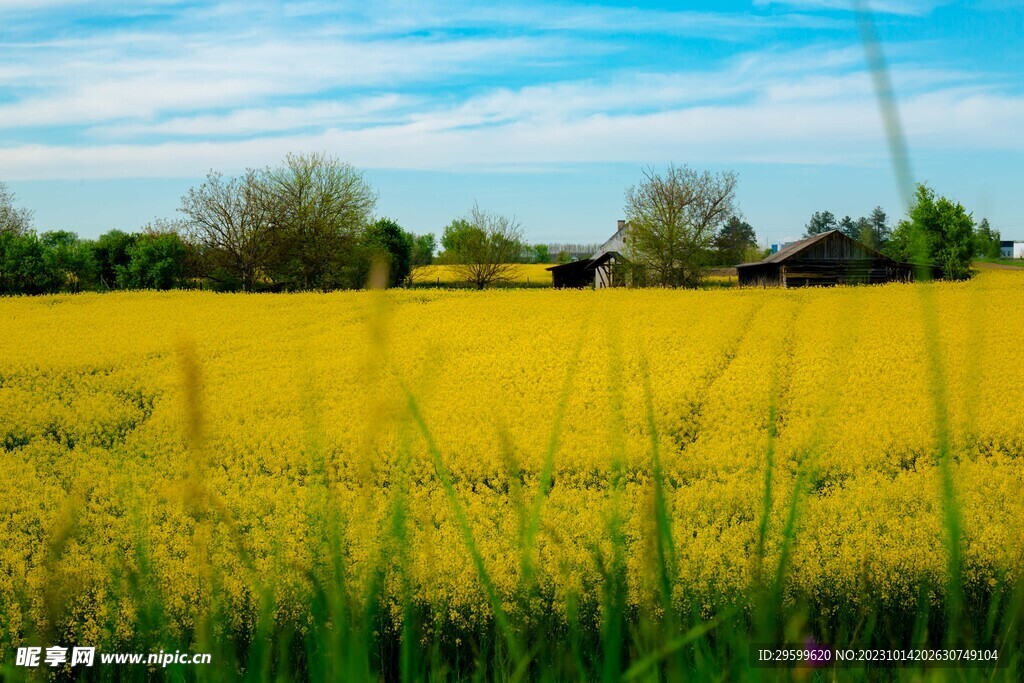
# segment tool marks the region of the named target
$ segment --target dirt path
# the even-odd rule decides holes
[[[1024,263],[1020,266],[1009,265],[997,263],[983,262],[974,262],[972,265],[980,270],[1024,270]]]

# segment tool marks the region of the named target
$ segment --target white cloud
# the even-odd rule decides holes
[[[759,161],[857,164],[882,159],[887,153],[861,45],[828,43],[795,48],[782,44],[682,70],[609,66],[606,58],[600,70],[555,82],[547,68],[622,48],[614,39],[586,40],[581,33],[622,31],[724,34],[818,21],[802,15],[763,16],[546,5],[512,9],[461,3],[389,13],[388,4],[345,4],[339,12],[373,14],[370,20],[350,24],[335,17],[297,32],[274,27],[273,22],[321,17],[331,4],[220,3],[189,12],[184,35],[137,28],[0,45],[0,85],[9,96],[0,103],[0,165],[7,179],[198,175],[213,167],[229,171],[272,163],[293,149],[325,149],[363,167],[443,169],[580,162]],[[915,64],[913,44],[886,46],[912,149],[1021,148],[1023,142],[1006,134],[1024,125],[1023,98],[1000,89],[983,75]],[[530,31],[432,33],[422,28],[495,25],[530,28]],[[909,0],[888,0],[889,10],[926,6]],[[824,6],[832,0],[808,0],[800,6]],[[520,78],[516,85],[501,82],[507,72]],[[43,142],[56,130],[62,142]]]
[[[602,32],[621,32],[626,31],[674,35],[706,35],[727,41],[740,38],[734,32],[747,36],[752,32],[760,32],[786,28],[836,28],[844,25],[834,19],[796,13],[771,15],[684,10],[654,10],[631,7],[584,6],[566,4],[502,5],[468,4],[456,13],[448,13],[448,23],[461,23],[498,24],[540,30],[556,30]],[[435,15],[435,20],[443,20]]]
[[[94,0],[0,0],[0,12],[25,11],[37,12],[56,8],[90,4]],[[181,4],[181,0],[105,0],[107,12],[116,9],[122,12],[137,12],[149,7],[168,6]]]
[[[289,116],[313,100],[352,96],[338,91],[373,88],[395,93],[417,86],[448,83],[467,75],[485,76],[576,63],[587,57],[622,49],[622,45],[583,38],[590,32],[682,33],[732,40],[749,31],[768,31],[784,26],[805,26],[822,20],[800,15],[763,16],[707,12],[661,11],[532,2],[514,6],[459,2],[429,4],[332,2],[277,3],[265,0],[225,1],[196,6],[171,0],[116,1],[102,5],[104,15],[120,16],[158,12],[175,5],[172,21],[142,26],[130,23],[123,27],[36,31],[0,44],[0,85],[7,97],[0,98],[0,130],[91,126],[113,135],[120,124],[125,132],[180,132],[179,124],[189,117],[213,134],[220,118],[223,125],[239,124],[244,132],[252,129],[261,115],[271,131],[288,129]],[[78,0],[50,0],[40,3],[5,0],[0,9],[16,15],[8,24],[17,30],[23,14],[60,24],[62,12],[54,7],[88,6]],[[490,32],[443,32],[466,27],[490,28]],[[329,124],[331,116],[313,113],[315,124]]]
[[[43,92],[0,107],[0,128],[90,124],[113,120],[247,104],[265,98],[305,95],[312,96],[332,89],[405,85],[432,80],[439,71],[451,76],[463,72],[478,72],[496,64],[530,63],[540,55],[562,53],[566,48],[563,38],[513,37],[497,39],[470,38],[439,42],[423,39],[385,40],[366,43],[309,38],[289,41],[262,41],[254,44],[179,40],[174,54],[131,55],[146,50],[145,44],[135,45],[112,57],[105,46],[95,44],[72,57],[46,55],[34,62],[28,61],[6,79],[10,88],[43,88]]]
[[[701,105],[647,114],[593,114],[570,120],[561,116],[535,116],[491,126],[466,127],[459,115],[446,120],[444,112],[404,124],[227,142],[177,142],[154,145],[120,144],[87,146],[23,146],[0,149],[0,165],[9,170],[10,179],[73,177],[115,177],[145,175],[196,176],[213,167],[229,171],[275,162],[289,151],[323,149],[366,168],[462,169],[472,167],[503,167],[514,164],[554,164],[566,162],[616,162],[661,163],[668,161],[731,163],[749,162],[861,164],[885,159],[886,149],[874,99],[865,97],[827,100],[773,100],[734,104]],[[1024,141],[1005,137],[1004,131],[1024,127],[1024,98],[954,88],[908,97],[901,107],[911,149],[1010,149],[1024,152]]]
[[[483,3],[470,0],[423,3],[415,3],[378,0],[369,4],[340,3],[346,13],[359,18],[358,25],[346,26],[344,30],[351,35],[371,33],[470,28],[502,27],[506,30],[559,31],[601,33],[620,33],[625,32],[670,35],[697,35],[728,41],[783,28],[849,28],[842,20],[796,12],[773,14],[651,9],[537,0],[497,3]],[[339,3],[312,0],[305,2],[289,2],[281,9],[272,4],[270,11],[280,11],[289,18],[316,17],[339,10]],[[219,3],[213,11],[220,15],[252,15],[253,2]]]
[[[768,7],[775,5],[801,10],[838,10],[855,11],[862,8],[875,13],[884,14],[925,16],[941,5],[948,4],[949,0],[755,0],[755,6]]]
[[[149,135],[192,137],[247,136],[330,126],[378,125],[393,123],[401,116],[398,112],[410,106],[415,99],[395,94],[361,98],[345,102],[317,102],[304,106],[235,109],[223,114],[207,114],[177,117],[150,123],[109,124],[92,129],[90,132],[101,138],[120,139]]]
[[[825,102],[846,98],[874,98],[871,80],[863,70],[849,71],[846,67],[853,63],[848,49],[821,47],[786,53],[775,50],[737,57],[725,69],[672,73],[638,73],[627,70],[602,78],[526,86],[515,89],[500,86],[451,104],[442,104],[428,96],[408,96],[394,93],[332,101],[313,100],[285,107],[244,107],[223,112],[178,116],[168,119],[120,121],[102,124],[90,131],[106,140],[128,140],[141,135],[179,137],[240,136],[324,128],[348,129],[403,124],[424,131],[500,125],[531,121],[572,121],[598,114],[614,115],[644,113],[740,100],[770,102]],[[892,74],[898,91],[906,93],[970,83],[972,74],[919,68],[902,67]]]

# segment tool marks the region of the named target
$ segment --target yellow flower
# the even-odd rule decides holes
[[[946,443],[961,522],[964,581],[977,588],[1020,577],[1024,562],[1019,533],[1024,526],[1024,384],[1011,373],[1024,365],[1024,275],[991,271],[969,283],[799,290],[400,291],[347,293],[250,296],[196,292],[93,294],[0,300],[0,440],[5,472],[0,481],[0,601],[11,629],[46,620],[43,597],[63,584],[62,630],[94,634],[107,622],[126,640],[142,607],[128,599],[132,573],[147,568],[176,628],[184,632],[213,596],[229,605],[236,627],[255,623],[262,588],[274,589],[276,617],[303,627],[312,581],[332,582],[332,552],[338,548],[353,601],[379,569],[384,598],[397,620],[403,592],[458,625],[490,619],[490,601],[421,431],[409,414],[406,388],[413,395],[467,518],[481,560],[506,611],[530,610],[523,569],[558,611],[571,601],[598,603],[619,528],[630,604],[649,604],[658,583],[652,579],[654,473],[643,376],[647,368],[675,554],[673,601],[705,613],[739,595],[779,562],[792,495],[799,495],[788,588],[828,606],[873,595],[897,605],[914,605],[921,585],[940,585],[947,566],[940,445]],[[540,505],[534,546],[525,561],[522,544],[550,452],[551,490]],[[190,390],[178,348],[190,338],[202,381]],[[774,465],[768,519],[762,520],[768,453]],[[934,299],[937,336],[930,335],[921,292]],[[190,436],[190,404],[201,406],[198,444]],[[185,400],[185,391],[200,391],[198,405]]]

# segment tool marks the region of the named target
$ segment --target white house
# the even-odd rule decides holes
[[[625,249],[625,238],[628,226],[625,220],[618,220],[616,233],[601,245],[591,258],[590,266],[594,271],[594,288],[598,289],[613,286],[614,282],[614,267],[616,260]]]
[[[1002,258],[1024,259],[1024,241],[1018,240],[1014,241],[1001,241],[1001,254]]]

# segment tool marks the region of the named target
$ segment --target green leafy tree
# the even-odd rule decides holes
[[[861,217],[855,220],[853,234],[852,238],[871,248],[877,249],[878,247],[869,219],[866,217]]]
[[[523,251],[524,245],[521,225],[515,219],[480,209],[475,203],[473,207],[465,217],[454,220],[445,228],[442,240],[447,261],[459,277],[481,289],[491,284],[511,279],[520,268],[516,263]]]
[[[822,211],[813,213],[805,228],[804,238],[831,231],[838,228],[838,224],[834,215],[829,211]]]
[[[901,261],[938,266],[946,279],[964,279],[970,276],[970,265],[976,246],[973,219],[962,205],[945,197],[937,197],[933,189],[922,183],[917,186],[913,204],[909,210],[907,219],[901,221],[893,232],[888,251],[889,255]]]
[[[559,264],[563,264],[568,263],[572,261],[572,256],[570,252],[563,249],[558,252],[555,258],[555,262]]]
[[[97,268],[97,277],[99,286],[108,290],[117,286],[118,273],[127,267],[130,259],[129,250],[138,238],[137,234],[128,233],[118,230],[112,230],[98,237],[93,244],[93,253]]]
[[[477,237],[478,228],[472,225],[466,218],[455,218],[443,229],[441,240],[442,251],[440,260],[448,263],[453,262],[457,259],[459,252],[465,249],[469,242]]]
[[[901,220],[892,231],[891,237],[883,252],[894,260],[905,263],[916,263],[920,265],[928,265],[930,257],[921,235],[915,234],[909,222]]]
[[[721,228],[716,236],[714,244],[715,253],[715,264],[720,265],[734,265],[745,261],[751,253],[751,249],[757,248],[755,231],[751,225],[736,216],[732,216]]]
[[[546,244],[537,244],[532,247],[533,255],[533,262],[540,264],[546,264],[551,263],[552,259],[549,246]]]
[[[866,226],[862,223],[862,242],[868,236],[864,233],[865,227],[870,229],[871,236],[871,242],[865,241],[866,244],[880,250],[884,248],[890,238],[891,231],[888,222],[887,214],[880,206],[876,206],[866,219]]]
[[[59,291],[61,284],[60,274],[51,268],[52,264],[46,257],[46,248],[36,233],[30,230],[24,232],[4,231],[0,232],[0,294],[41,294]]]
[[[387,218],[381,218],[369,226],[365,234],[365,243],[372,258],[383,258],[389,268],[389,286],[397,286],[407,281],[411,272],[414,237],[395,222]]]
[[[282,165],[265,172],[261,177],[271,204],[274,230],[271,271],[275,279],[294,289],[314,289],[357,288],[365,285],[365,247],[364,233],[369,227],[378,196],[360,171],[334,157],[314,152],[310,154],[289,154]]]
[[[67,231],[52,231],[40,235],[31,230],[19,232],[11,230],[0,232],[0,293],[11,294],[43,294],[64,291],[77,292],[95,285],[96,266],[90,243],[79,239],[75,234]]]
[[[184,274],[188,248],[179,235],[173,232],[141,234],[128,248],[129,263],[119,269],[118,282],[121,287],[133,289],[152,289],[165,290],[180,286]]]
[[[987,218],[983,218],[978,224],[975,229],[975,254],[980,257],[984,258],[997,259],[1001,257],[1001,235],[999,231],[992,228],[991,227]]]
[[[860,227],[854,219],[848,215],[847,215],[838,221],[838,227],[844,234],[852,239],[856,240],[860,238]]]
[[[437,249],[437,241],[434,233],[429,233],[420,235],[414,237],[412,255],[412,266],[423,266],[433,264],[435,253]]]
[[[92,244],[79,239],[75,233],[68,231],[49,231],[41,234],[39,238],[44,250],[43,257],[45,266],[59,283],[57,289],[73,292],[79,292],[92,286],[96,280],[97,267]]]
[[[965,279],[970,276],[970,267],[974,254],[974,220],[961,204],[943,197],[937,203],[939,227],[941,236],[935,255],[936,262],[942,269],[945,278],[957,280]]]
[[[625,254],[633,281],[673,287],[696,287],[701,280],[709,260],[709,255],[719,228],[736,213],[735,190],[738,180],[736,173],[699,172],[686,166],[669,165],[665,172],[660,174],[648,169],[642,182],[627,191],[625,211],[628,228],[625,238]]]

